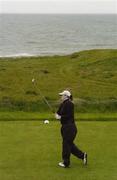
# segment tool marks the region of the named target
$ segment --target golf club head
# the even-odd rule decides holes
[[[36,82],[35,81],[34,77],[32,80],[32,83]]]

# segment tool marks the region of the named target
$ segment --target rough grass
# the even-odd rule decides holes
[[[0,179],[3,180],[59,180],[70,180],[74,179],[79,180],[116,180],[117,176],[116,166],[117,164],[117,138],[116,134],[117,130],[117,122],[77,122],[78,130],[78,135],[75,142],[81,149],[88,152],[88,166],[84,167],[81,160],[76,159],[75,157],[71,156],[71,168],[67,169],[63,169],[58,167],[58,163],[61,159],[61,139],[59,127],[59,123],[55,122],[52,122],[48,125],[44,125],[43,121],[39,122],[25,121],[15,121],[5,122],[3,120],[0,124]]]
[[[88,112],[98,110],[98,112],[111,111],[116,111],[117,105],[117,50],[102,49],[104,50],[94,50],[84,51],[70,55],[64,56],[43,57],[15,58],[0,58],[0,109],[13,110],[37,111],[37,109],[41,111],[46,109],[45,105],[42,103],[42,99],[39,93],[39,88],[45,97],[54,105],[58,103],[58,98],[57,94],[62,90],[67,88],[71,90],[75,98],[74,99],[80,110],[80,112]],[[36,87],[33,86],[32,81],[31,83],[32,78],[36,78]]]

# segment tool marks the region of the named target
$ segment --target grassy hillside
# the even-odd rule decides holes
[[[38,89],[40,89],[53,106],[56,107],[58,100],[58,93],[64,89],[69,88],[73,93],[74,97],[74,101],[76,105],[76,110],[80,112],[89,112],[96,111],[100,112],[111,111],[116,111],[117,107],[117,50],[94,50],[84,51],[65,56],[41,57],[4,58],[0,58],[0,110],[13,110],[40,111],[47,110],[47,108],[42,101],[42,98],[40,97]],[[36,89],[31,82],[32,78],[36,78]]]

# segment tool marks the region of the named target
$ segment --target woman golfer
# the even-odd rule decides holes
[[[62,141],[63,139],[62,148],[62,156],[63,162],[61,162],[60,161],[59,166],[66,168],[69,167],[70,163],[70,155],[72,154],[79,158],[83,160],[84,165],[88,164],[87,163],[87,154],[86,152],[82,152],[73,142],[75,138],[77,133],[77,129],[74,120],[74,105],[71,99],[72,95],[71,94],[68,90],[65,90],[61,93],[58,94],[61,96],[62,103],[61,103],[59,108],[56,114],[55,113],[55,118],[59,120],[60,120],[61,124],[62,124],[61,129]]]

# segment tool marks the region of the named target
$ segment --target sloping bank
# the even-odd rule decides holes
[[[72,91],[74,96],[75,110],[76,113],[116,113],[117,107],[117,49],[104,49],[100,50],[91,50],[83,51],[69,55],[65,56],[57,56],[35,57],[4,58],[0,58],[0,112],[7,111],[21,111],[30,112],[49,113],[48,108],[40,95],[39,91],[40,89],[42,93],[53,107],[55,111],[59,103],[58,98],[59,100],[58,93],[62,90],[67,88]],[[36,81],[36,87],[33,86],[31,81],[34,77]]]

